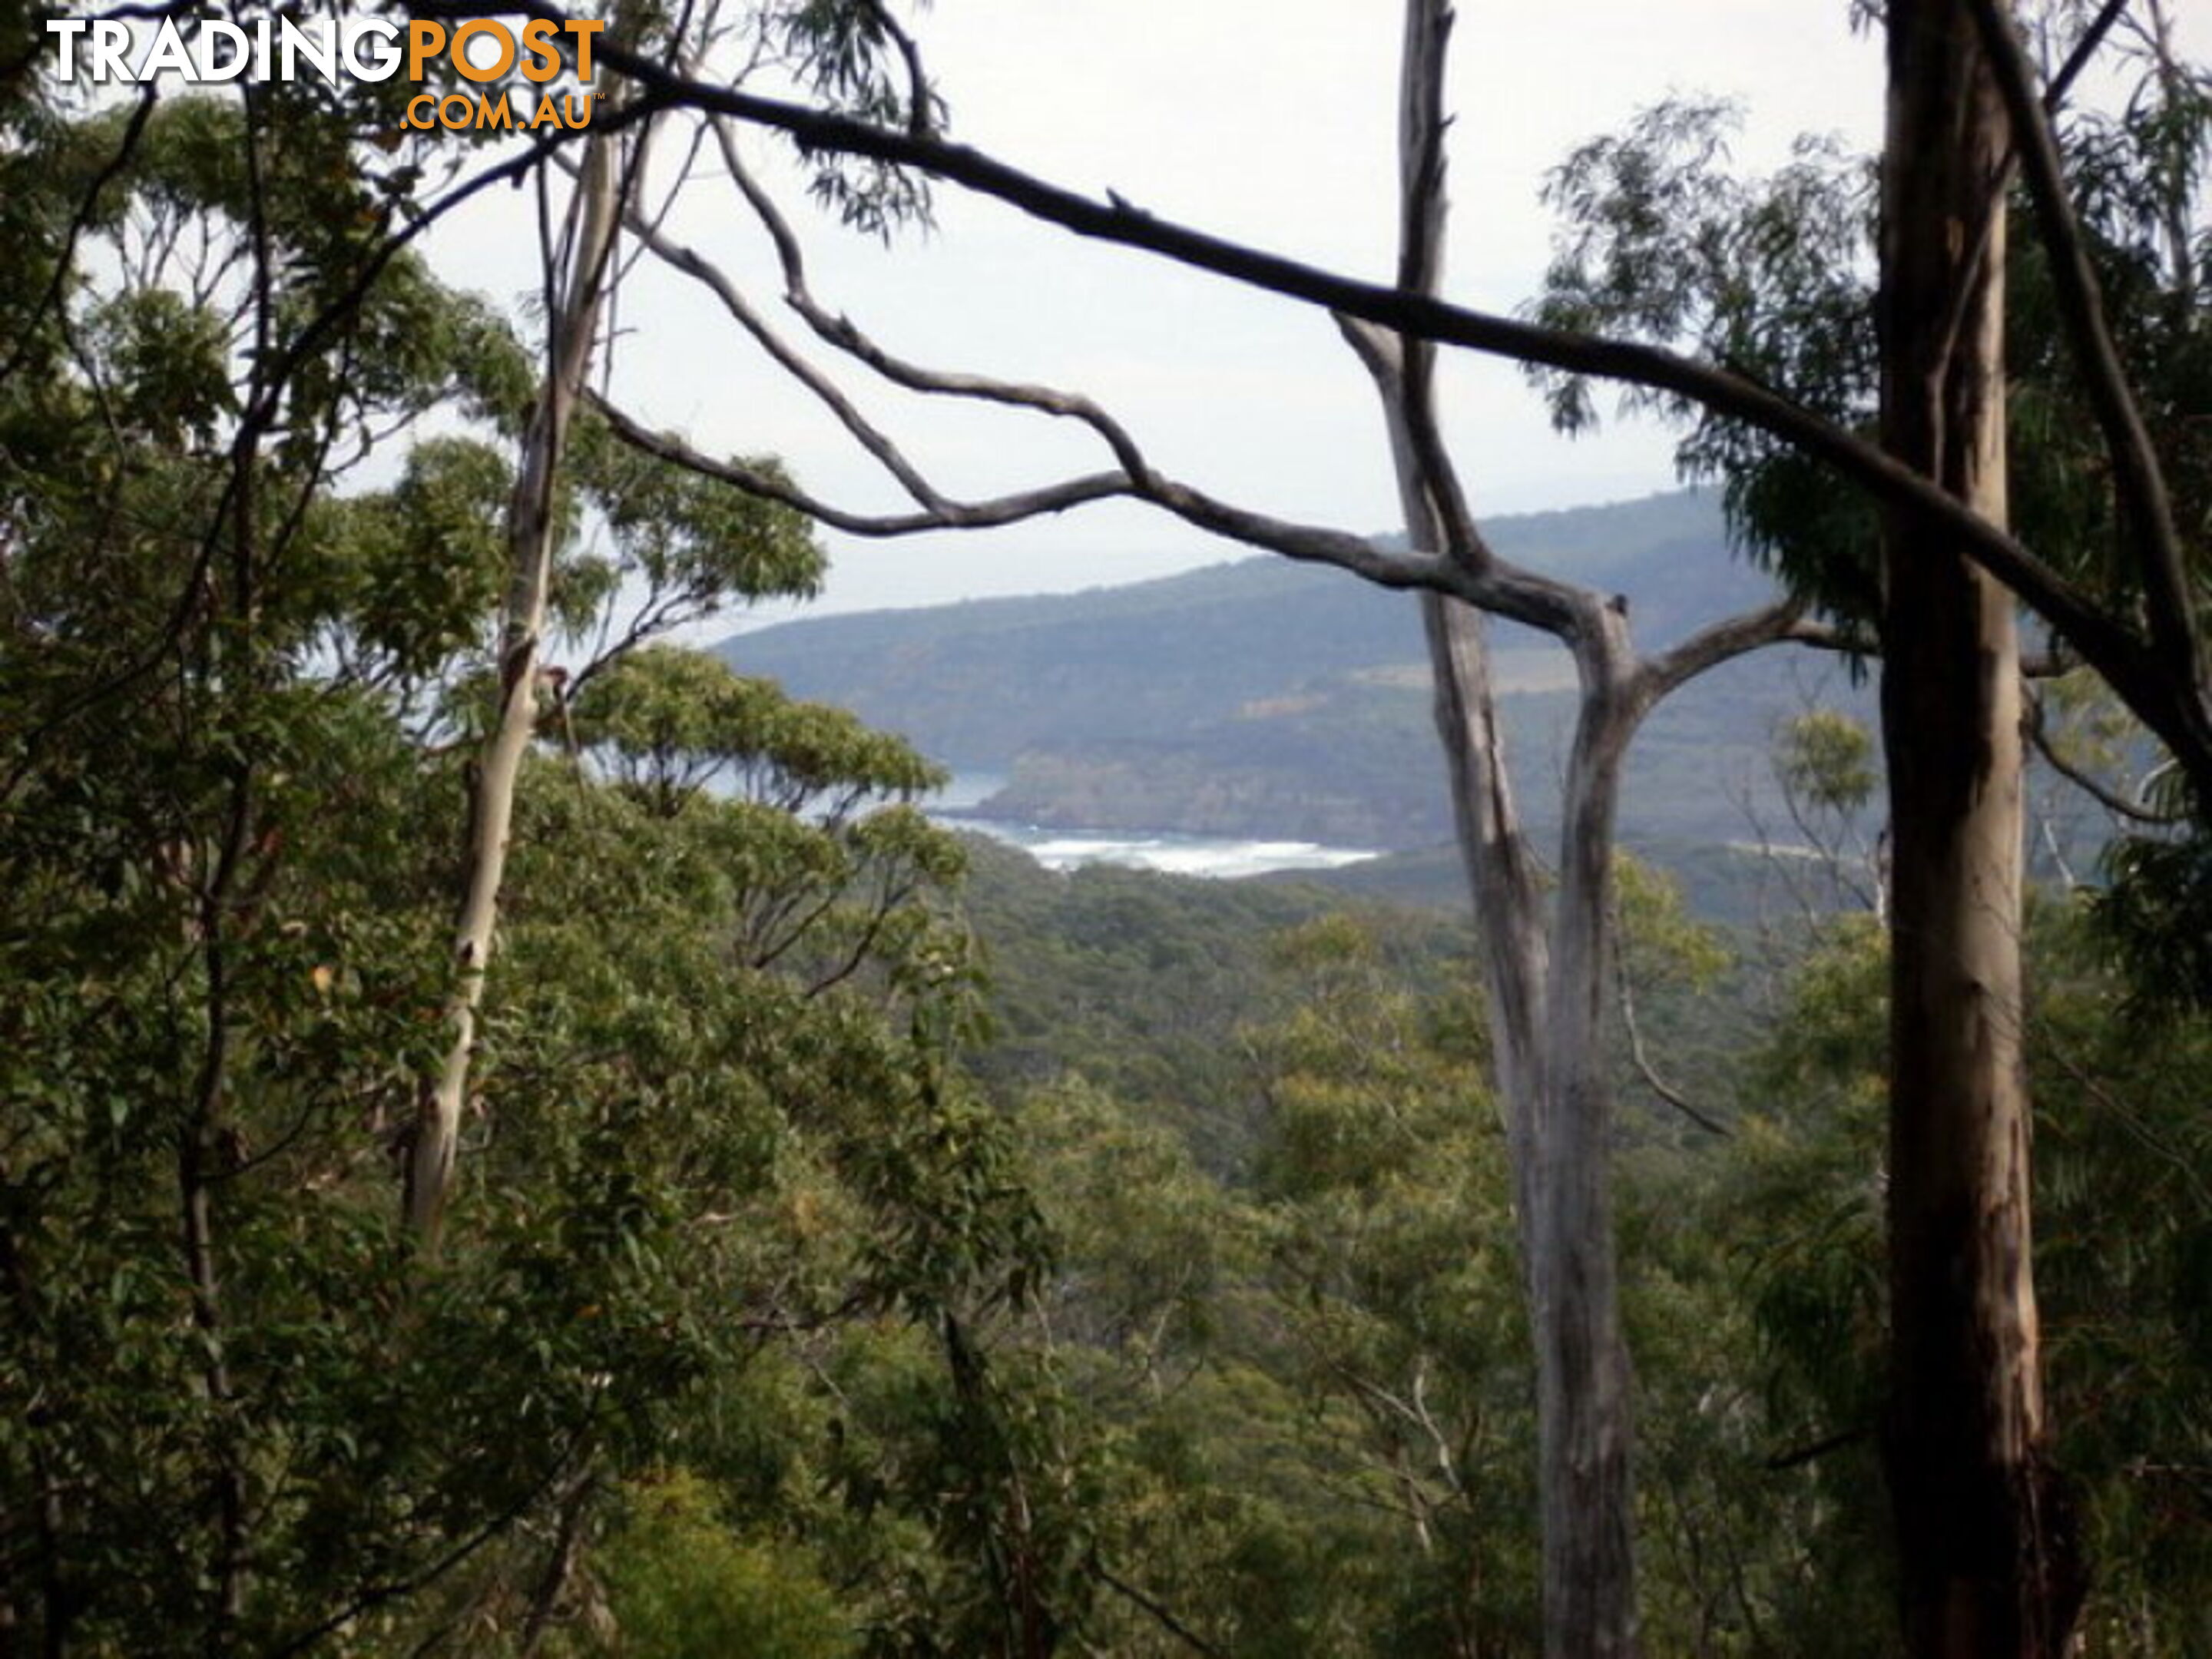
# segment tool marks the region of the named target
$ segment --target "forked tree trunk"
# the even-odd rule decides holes
[[[1436,692],[1435,714],[1453,790],[1459,843],[1474,902],[1496,1088],[1504,1118],[1537,1368],[1540,1542],[1545,1653],[1553,1659],[1638,1653],[1632,1463],[1633,1414],[1627,1351],[1620,1329],[1610,1176],[1613,1105],[1606,1022],[1613,948],[1613,852],[1621,767],[1644,705],[1624,624],[1615,611],[1591,606],[1602,643],[1577,650],[1583,666],[1582,701],[1564,789],[1559,878],[1548,917],[1537,888],[1534,856],[1514,804],[1488,665],[1483,613],[1463,603],[1429,594],[1422,599]],[[1418,494],[1407,501],[1413,535],[1436,534],[1432,516]],[[1403,439],[1396,440],[1403,486],[1408,471]]]
[[[1436,726],[1446,761],[1458,848],[1477,920],[1493,1078],[1503,1115],[1517,1213],[1529,1210],[1528,1181],[1534,1170],[1532,1103],[1545,1093],[1544,1032],[1550,946],[1535,860],[1517,811],[1488,661],[1486,618],[1480,611],[1461,601],[1427,592],[1420,599],[1431,674]],[[1408,532],[1416,538],[1440,536],[1423,498],[1401,478]],[[1393,437],[1402,475],[1412,465],[1402,440]]]
[[[1920,519],[1893,510],[1887,518],[1882,698],[1894,844],[1888,1194],[1892,1310],[1890,1404],[1885,1448],[1899,1551],[1901,1611],[1910,1650],[1922,1659],[2054,1659],[2065,1650],[2082,1588],[2066,1509],[2048,1467],[2031,1260],[2028,1106],[2021,1060],[2022,825],[2021,701],[2014,599]],[[2005,123],[1964,0],[1889,0],[1889,128],[1885,162],[1881,308],[1884,439],[1888,448],[1996,523],[2007,513],[2002,345]]]
[[[1621,765],[1644,702],[1624,617],[1594,594],[1543,583],[1555,630],[1575,653],[1583,690],[1565,795],[1560,880],[1547,921],[1529,843],[1515,807],[1490,674],[1482,611],[1457,599],[1426,594],[1422,605],[1459,840],[1476,911],[1498,1091],[1505,1119],[1538,1372],[1539,1471],[1545,1651],[1553,1659],[1623,1659],[1638,1652],[1628,1364],[1620,1327],[1609,1180],[1612,1102],[1604,1027],[1611,937],[1613,823]],[[1439,288],[1444,225],[1443,73],[1452,17],[1449,0],[1408,0],[1401,93],[1401,288],[1431,295]],[[1435,551],[1448,546],[1445,501],[1457,488],[1436,442],[1432,346],[1346,322],[1344,330],[1381,392],[1407,531],[1418,548]]]
[[[1460,843],[1475,903],[1498,1092],[1504,1112],[1537,1367],[1543,1650],[1553,1659],[1638,1653],[1631,1370],[1621,1330],[1610,1177],[1613,1104],[1606,1026],[1612,955],[1613,830],[1621,769],[1642,710],[1624,627],[1607,611],[1606,643],[1585,652],[1577,729],[1564,790],[1560,875],[1547,920],[1535,890],[1533,854],[1514,811],[1483,643],[1481,613],[1455,601],[1425,599],[1439,730],[1455,789]]]

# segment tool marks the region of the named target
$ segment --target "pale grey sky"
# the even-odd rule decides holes
[[[959,137],[1052,179],[1357,275],[1387,280],[1392,258],[1393,107],[1401,9],[1389,0],[936,0],[915,23]],[[791,201],[808,239],[817,295],[915,361],[1081,390],[1115,410],[1164,467],[1249,506],[1363,532],[1389,527],[1395,516],[1390,470],[1370,390],[1324,315],[1131,252],[1097,246],[945,186],[934,233],[908,233],[886,250]],[[1514,309],[1535,290],[1552,234],[1538,185],[1570,147],[1671,93],[1717,94],[1744,105],[1743,163],[1771,167],[1799,132],[1833,133],[1870,149],[1881,122],[1879,46],[1848,30],[1844,0],[1575,0],[1510,8],[1468,0],[1455,43],[1451,299],[1489,309]],[[616,396],[635,414],[715,451],[779,453],[817,494],[861,510],[894,510],[904,502],[872,464],[691,284],[642,264],[623,296]],[[844,610],[1097,585],[1242,554],[1143,507],[1115,505],[1003,531],[870,544],[836,535],[827,608]],[[1512,368],[1448,353],[1448,428],[1481,509],[1505,513],[1641,495],[1671,485],[1668,436],[1644,423],[1569,443],[1549,432],[1540,403]],[[1079,433],[1018,415],[925,403],[841,368],[837,377],[955,495],[990,495],[1107,464]],[[671,223],[777,308],[762,239],[726,185],[699,179]],[[476,220],[438,253],[462,281],[512,295],[529,284],[535,252],[515,196],[503,235]]]

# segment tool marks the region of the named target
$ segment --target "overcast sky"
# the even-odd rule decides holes
[[[937,0],[915,23],[957,137],[1080,191],[1115,191],[1143,208],[1354,275],[1387,281],[1393,258],[1393,120],[1401,8],[1387,0]],[[1012,210],[940,186],[935,230],[901,234],[887,250],[794,202],[819,297],[913,360],[1083,391],[1117,412],[1161,466],[1234,500],[1275,514],[1367,532],[1395,522],[1391,470],[1371,390],[1326,318],[1313,310],[1028,222]],[[1800,132],[1833,133],[1869,149],[1880,128],[1880,50],[1847,28],[1845,0],[1574,0],[1510,8],[1468,0],[1455,35],[1450,299],[1495,311],[1519,307],[1537,288],[1553,229],[1538,187],[1568,149],[1673,92],[1740,100],[1746,114],[1740,161],[1770,167]],[[616,396],[641,418],[719,452],[776,453],[819,495],[859,509],[895,510],[905,503],[877,468],[690,283],[641,265],[622,299]],[[1097,585],[1242,555],[1150,509],[1115,505],[1002,531],[872,545],[835,535],[828,608],[844,610]],[[1448,429],[1481,511],[1513,512],[1634,496],[1671,486],[1668,437],[1644,423],[1569,442],[1550,433],[1540,403],[1511,368],[1449,353]],[[1106,465],[1104,453],[1063,423],[920,401],[841,370],[839,377],[951,494],[981,496]],[[776,309],[762,239],[725,184],[699,178],[671,222]],[[456,276],[509,296],[526,286],[534,252],[519,219],[501,238],[477,221],[439,251]]]

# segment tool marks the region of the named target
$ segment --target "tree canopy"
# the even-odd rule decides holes
[[[0,33],[0,1650],[51,1653],[1401,1654],[1870,1651],[1899,1607],[1910,1653],[2188,1653],[2207,1640],[2201,1054],[2212,724],[2199,611],[2208,505],[2204,174],[2212,99],[2156,4],[2057,8],[2031,43],[1999,0],[1895,0],[1885,13],[1896,145],[1871,165],[1814,142],[1766,179],[1727,173],[1725,109],[1679,98],[1562,163],[1560,258],[1530,319],[1453,304],[1439,271],[1449,5],[1407,6],[1395,281],[1358,281],[1038,176],[952,139],[915,24],[878,0],[808,0],[722,14],[611,8],[592,123],[488,149],[400,125],[404,82],[246,81],[216,95],[59,85],[31,9]],[[1112,498],[1424,598],[1480,933],[1340,903],[1040,873],[961,842],[921,808],[945,773],[902,740],[676,642],[721,611],[817,590],[817,522],[875,538],[1005,526]],[[817,210],[896,242],[945,187],[1332,312],[1382,395],[1407,537],[1303,522],[1170,473],[1115,412],[1076,392],[905,358],[817,291],[759,133],[787,142]],[[1784,579],[1777,604],[1650,647],[1613,596],[1498,558],[1440,437],[1433,367],[1453,347],[1534,365],[1568,424],[1592,418],[1591,376],[1683,423],[1685,468],[1723,482],[1740,540]],[[1815,712],[1784,732],[1778,768],[1804,823],[1843,824],[1886,787],[1892,860],[1827,867],[1838,907],[1767,941],[1717,939],[1609,844],[1621,754],[1649,706],[1707,666],[1780,640],[1881,657],[1883,762],[1848,720]],[[689,280],[898,486],[898,512],[846,505],[768,455],[718,453],[624,401],[623,279],[647,258]],[[1558,858],[1546,869],[1515,816],[1476,610],[1561,641],[1582,686]],[[990,498],[957,494],[849,390],[858,379],[1064,423],[1098,453],[1094,470]],[[2098,893],[2023,891],[2021,746],[2032,741],[2121,820]],[[512,181],[535,207],[539,291],[509,307],[449,287],[428,233]],[[771,260],[776,317],[680,210],[714,172]],[[2076,69],[2101,52],[2134,76],[2120,103],[2069,110]],[[2055,736],[2068,701],[2105,735],[2105,783]]]

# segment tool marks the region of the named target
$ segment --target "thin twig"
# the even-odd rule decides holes
[[[2024,699],[2026,718],[2023,723],[2026,736],[2039,756],[2057,773],[2087,793],[2107,811],[2135,823],[2150,826],[2169,827],[2183,822],[2187,815],[2176,811],[2160,811],[2130,800],[2067,758],[2058,748],[2048,732],[2043,699],[2031,690]]]
[[[1099,1582],[1143,1611],[1168,1632],[1198,1654],[1209,1656],[1209,1659],[1228,1659],[1228,1651],[1201,1637],[1156,1598],[1123,1579],[1100,1563],[1091,1563],[1091,1571]]]
[[[1665,1082],[1649,1059],[1637,1012],[1633,979],[1625,947],[1614,952],[1619,1001],[1631,1060],[1647,1087],[1656,1097],[1705,1131],[1723,1138],[1733,1138],[1734,1130],[1696,1107],[1685,1095]],[[1621,926],[1616,915],[1616,927]]]

